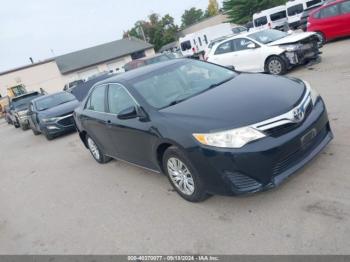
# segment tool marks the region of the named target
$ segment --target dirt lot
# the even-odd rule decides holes
[[[98,165],[83,146],[76,133],[49,142],[42,136],[33,136],[31,131],[24,132],[0,121],[0,254],[121,254],[140,253],[144,254],[195,253],[234,254],[350,254],[350,51],[350,38],[328,44],[323,49],[323,58],[321,63],[308,68],[301,67],[290,74],[305,79],[321,93],[326,102],[335,138],[322,154],[300,172],[277,189],[247,197],[213,197],[201,204],[192,204],[181,199],[171,188],[165,176],[149,172],[122,162],[113,161],[106,165]]]

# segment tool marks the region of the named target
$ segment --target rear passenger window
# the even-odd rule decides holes
[[[321,18],[327,18],[339,15],[338,5],[333,5],[322,9],[320,14],[321,16]]]
[[[232,49],[232,41],[228,41],[223,43],[218,46],[215,52],[215,54],[222,54],[234,51]]]
[[[97,86],[92,92],[89,98],[85,107],[86,107],[86,109],[99,112],[105,112],[105,90],[106,86],[104,85],[100,86]]]
[[[342,14],[346,14],[350,13],[350,1],[346,1],[341,3],[340,4],[340,9]]]

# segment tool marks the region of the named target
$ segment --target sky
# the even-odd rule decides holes
[[[0,0],[0,72],[30,63],[29,57],[33,58],[35,62],[59,55],[115,40],[122,38],[123,32],[132,27],[137,20],[146,19],[149,14],[155,12],[161,15],[169,14],[174,17],[177,24],[181,25],[181,16],[185,10],[193,7],[206,9],[209,0],[101,0]]]

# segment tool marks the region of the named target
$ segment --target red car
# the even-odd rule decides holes
[[[311,12],[309,18],[308,17],[307,31],[313,31],[319,33],[320,38],[323,44],[324,42],[337,38],[346,36],[350,36],[350,0],[337,0],[335,1],[330,1],[319,8],[318,8]]]

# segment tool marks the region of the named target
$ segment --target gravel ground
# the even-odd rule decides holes
[[[194,204],[184,201],[172,190],[165,176],[159,175],[119,161],[113,161],[105,165],[96,164],[75,133],[48,142],[43,136],[33,136],[31,131],[24,132],[0,121],[0,254],[122,254],[139,253],[143,254],[196,253],[229,254],[349,254],[350,248],[350,118],[349,114],[350,104],[350,38],[327,44],[323,49],[322,62],[307,68],[302,66],[289,74],[307,80],[321,93],[328,107],[329,115],[335,138],[321,154],[302,170],[277,189],[247,197],[227,197],[215,196],[202,203]]]

